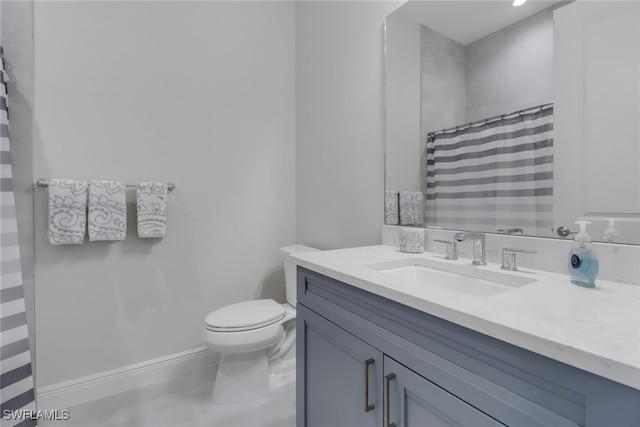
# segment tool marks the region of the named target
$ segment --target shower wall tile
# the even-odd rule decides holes
[[[31,106],[23,95],[17,91],[17,85],[9,83],[10,130],[11,155],[14,162],[32,163],[33,159],[32,130],[32,111]],[[11,71],[9,71],[10,79],[22,78],[15,76],[11,77]]]
[[[505,67],[508,71],[505,82],[508,110],[512,111],[529,106],[542,104],[553,100],[553,16],[552,11],[548,10],[533,16],[525,21],[506,28],[507,42],[505,48]]]
[[[421,118],[422,140],[424,141],[428,132],[440,129],[463,122],[465,117],[465,93],[464,89],[466,60],[463,46],[439,33],[421,25],[421,73],[422,93]]]
[[[466,121],[473,121],[553,101],[553,12],[550,8],[473,43],[467,46],[466,89],[467,94]]]
[[[484,107],[500,105],[505,98],[506,89],[504,84],[507,71],[506,69],[505,48],[507,42],[505,33],[501,31],[490,35],[472,44],[467,47],[466,89],[467,97],[467,113],[466,122],[482,118],[473,116],[468,113]]]
[[[34,270],[33,211],[33,194],[34,190],[33,181],[33,167],[32,163],[13,161],[14,194],[16,205],[16,217],[18,225],[18,231],[22,270],[22,274],[24,278],[34,278]]]

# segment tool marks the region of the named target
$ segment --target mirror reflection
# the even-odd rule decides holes
[[[590,220],[588,230],[594,241],[640,244],[640,73],[640,8],[637,2],[529,2],[517,8],[504,1],[409,1],[386,18],[386,100],[387,124],[385,223],[544,237],[573,238],[577,220]]]

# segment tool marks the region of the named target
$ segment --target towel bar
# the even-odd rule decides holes
[[[42,178],[41,178],[36,181],[36,185],[39,187],[44,188],[48,187],[49,183],[48,179]],[[167,185],[166,183],[168,191],[172,191],[176,188],[176,184],[172,182],[168,182]],[[137,187],[137,185],[135,184],[125,184],[126,187]]]

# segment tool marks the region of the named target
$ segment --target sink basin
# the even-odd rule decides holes
[[[430,288],[443,290],[475,296],[489,296],[508,291],[535,282],[535,278],[524,277],[506,273],[485,270],[470,266],[465,266],[421,258],[412,258],[373,264],[366,266],[382,273],[385,278],[385,284],[391,287],[414,288],[422,290]]]

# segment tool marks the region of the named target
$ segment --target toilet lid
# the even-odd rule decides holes
[[[214,311],[207,315],[205,319],[206,325],[210,328],[235,330],[250,329],[259,326],[271,324],[285,317],[285,311],[282,306],[271,299],[264,299],[260,300],[251,300],[229,305]]]

